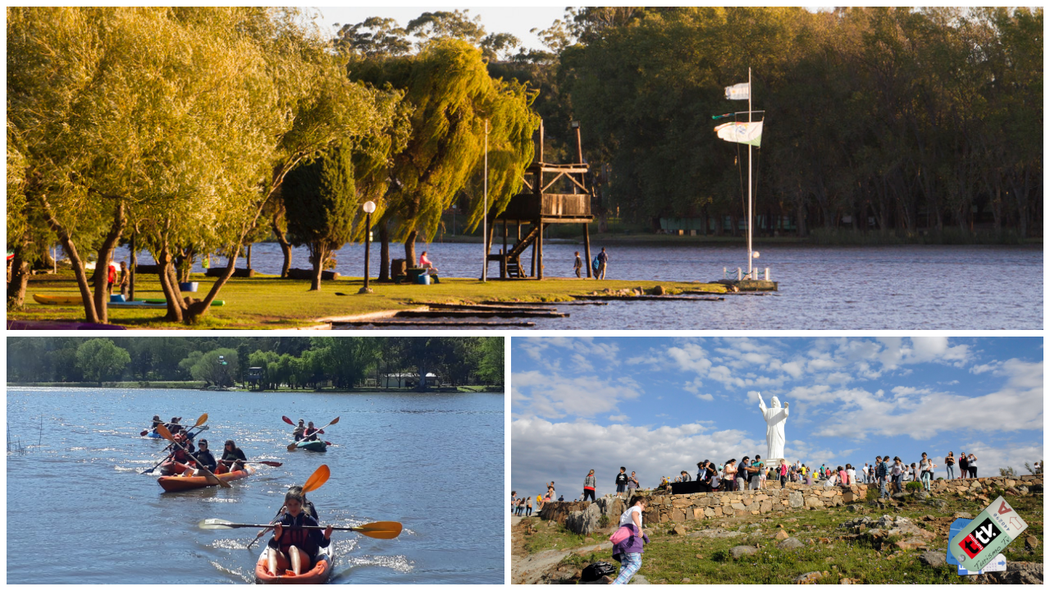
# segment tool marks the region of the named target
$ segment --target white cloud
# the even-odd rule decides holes
[[[626,377],[603,379],[596,376],[575,376],[567,377],[549,373],[533,372],[512,374],[512,409],[515,416],[535,416],[547,418],[578,417],[590,417],[614,411],[621,400],[636,399],[641,393],[641,388],[633,379]]]
[[[1043,429],[1043,414],[1042,361],[1034,363],[1013,359],[1003,363],[1003,371],[1008,380],[1000,390],[980,396],[970,397],[912,387],[897,387],[893,389],[894,398],[887,398],[873,395],[861,389],[828,393],[843,403],[845,412],[836,412],[814,435],[838,437],[842,436],[863,437],[867,432],[888,436],[909,436],[917,440],[926,440],[942,432],[1006,432]]]
[[[581,495],[583,479],[591,468],[596,470],[598,496],[615,491],[614,479],[620,465],[637,472],[643,487],[657,486],[662,476],[676,475],[683,469],[695,475],[697,462],[704,459],[720,462],[765,449],[765,443],[749,439],[740,431],[731,429],[715,431],[700,422],[671,427],[648,428],[623,425],[600,426],[589,422],[553,423],[537,418],[529,419],[515,419],[511,425],[512,455],[512,485],[519,494],[537,494],[545,483],[554,480],[559,493],[570,499]]]

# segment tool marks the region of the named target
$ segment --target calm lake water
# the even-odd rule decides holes
[[[405,529],[396,540],[377,540],[351,532],[333,532],[336,555],[331,584],[502,584],[504,580],[504,396],[497,394],[352,394],[205,392],[188,390],[8,388],[7,521],[7,584],[200,584],[253,582],[260,544],[246,550],[257,529],[201,530],[195,525],[204,518],[221,518],[240,523],[266,523],[276,515],[288,485],[301,484],[324,462],[332,469],[329,481],[308,496],[315,503],[323,524],[350,526],[375,521],[401,521]],[[260,466],[254,476],[234,482],[231,489],[210,488],[178,493],[163,493],[154,475],[139,474],[161,460],[166,441],[138,437],[152,415],[182,416],[189,425],[207,411],[210,428],[204,435],[217,450],[226,438],[234,439],[251,460],[277,460],[282,467]],[[339,415],[339,423],[327,429],[325,437],[334,444],[326,453],[286,452],[292,427],[282,422],[281,415],[326,423]]]
[[[703,330],[766,329],[918,330],[1037,329],[1043,326],[1043,250],[1039,247],[952,246],[822,247],[798,246],[759,247],[758,266],[771,268],[772,279],[781,283],[776,294],[731,296],[722,302],[618,302],[608,306],[564,306],[570,318],[535,321],[538,329],[699,329]],[[745,246],[605,245],[597,238],[592,241],[592,256],[605,246],[610,257],[608,279],[711,281],[722,277],[725,266],[735,275],[736,267],[746,265]],[[417,246],[417,254],[425,249],[444,276],[480,277],[481,244],[435,243]],[[548,240],[545,244],[545,277],[571,277],[575,250],[584,251],[581,243]],[[262,273],[278,275],[283,260],[278,245],[266,242],[253,248],[253,268]],[[363,275],[363,245],[351,243],[336,253],[337,272],[357,278]],[[308,267],[306,248],[299,248],[293,256],[293,267]],[[378,244],[370,251],[372,277],[379,273]],[[392,247],[392,257],[403,256],[403,246]],[[600,282],[592,280],[586,290],[600,289]],[[488,273],[498,276],[498,265],[491,264]],[[117,259],[128,257],[124,250]]]

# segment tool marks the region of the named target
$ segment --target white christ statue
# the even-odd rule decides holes
[[[761,395],[759,393],[760,409],[767,424],[766,438],[767,442],[767,452],[766,461],[784,458],[785,436],[785,423],[788,416],[788,402],[782,408],[776,395],[772,398],[773,408],[767,408]]]

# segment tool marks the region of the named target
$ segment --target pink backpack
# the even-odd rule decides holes
[[[632,535],[632,529],[626,526],[621,526],[610,536],[610,540],[614,545],[619,543],[625,540]]]

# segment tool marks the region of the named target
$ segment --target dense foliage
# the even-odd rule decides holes
[[[122,337],[118,338],[10,338],[7,350],[8,381],[12,383],[134,381],[145,383],[163,381],[199,381],[222,386],[247,383],[250,368],[260,368],[261,378],[255,387],[261,389],[387,387],[390,383],[386,376],[401,376],[391,387],[422,386],[426,383],[418,377],[433,373],[441,384],[502,386],[504,378],[504,338],[458,337],[339,338],[327,337],[302,338],[210,337]]]
[[[714,232],[735,231],[746,186],[737,163],[746,163],[746,149],[715,139],[712,116],[747,109],[746,102],[724,100],[723,87],[746,81],[752,67],[754,109],[765,111],[766,126],[757,166],[757,211],[766,230],[787,229],[777,222],[790,215],[800,236],[815,226],[910,232],[925,228],[937,232],[950,225],[967,234],[982,224],[998,232],[1010,228],[1022,237],[1042,234],[1042,10],[995,8],[851,8],[817,12],[796,8],[678,8],[602,14],[603,19],[558,55],[559,101],[569,102],[611,170],[606,194],[624,217],[646,222],[659,218],[688,217],[710,219]]]

